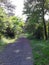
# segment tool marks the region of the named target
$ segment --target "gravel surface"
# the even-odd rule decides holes
[[[29,44],[29,40],[25,38],[19,38],[16,42],[12,44],[12,43],[7,45],[2,53],[0,53],[0,65],[33,65],[32,54],[32,50]]]

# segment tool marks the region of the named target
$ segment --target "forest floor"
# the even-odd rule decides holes
[[[0,51],[0,65],[33,65],[32,52],[32,48],[30,47],[29,40],[25,38],[20,38],[15,42],[13,43],[15,44],[11,43],[9,44],[5,46],[5,47],[2,51],[1,53]]]

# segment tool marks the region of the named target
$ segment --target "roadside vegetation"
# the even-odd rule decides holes
[[[32,52],[33,56],[34,65],[49,65],[49,40],[45,41],[46,40],[32,40],[31,39],[30,44],[32,48]]]
[[[34,61],[34,65],[49,65],[49,21],[46,16],[46,18],[45,19],[45,15],[48,16],[49,18],[48,12],[49,14],[49,4],[48,6],[49,0],[26,0],[24,4],[24,14],[28,15],[27,16],[25,27],[25,32],[28,34],[26,35],[29,40],[30,40],[30,44],[32,48],[33,59]]]
[[[12,43],[16,41],[14,40],[17,40],[19,36],[23,31],[23,26],[25,25],[22,19],[14,15],[13,16],[9,16],[5,11],[3,7],[0,7],[0,50],[1,52],[8,43]]]

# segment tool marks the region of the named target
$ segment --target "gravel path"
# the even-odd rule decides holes
[[[20,38],[17,40],[18,41],[13,44],[8,44],[5,48],[3,52],[4,53],[0,53],[0,65],[33,65],[32,58],[32,50],[29,44],[29,41],[25,38]]]

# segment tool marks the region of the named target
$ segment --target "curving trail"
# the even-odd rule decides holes
[[[32,50],[29,44],[29,40],[25,38],[20,38],[17,40],[18,41],[13,44],[9,44],[7,45],[2,53],[0,53],[0,65],[33,65],[32,54]]]

